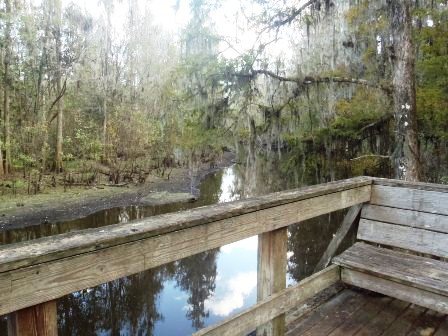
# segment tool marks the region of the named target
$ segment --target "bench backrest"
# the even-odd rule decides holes
[[[448,258],[448,192],[423,190],[406,187],[398,187],[373,184],[370,204],[363,205],[358,232],[358,239],[393,247],[397,247],[417,252],[428,254],[439,257]]]

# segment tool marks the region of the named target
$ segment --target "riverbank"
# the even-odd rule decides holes
[[[23,227],[45,223],[56,223],[81,218],[105,209],[134,205],[157,205],[191,201],[199,196],[199,184],[207,175],[229,166],[234,162],[235,155],[230,152],[225,152],[220,160],[212,167],[207,163],[201,164],[199,168],[193,172],[185,168],[174,168],[168,179],[150,175],[143,185],[127,185],[123,187],[114,187],[108,186],[100,187],[73,187],[65,191],[60,187],[42,194],[11,197],[0,197],[0,229],[9,229]]]

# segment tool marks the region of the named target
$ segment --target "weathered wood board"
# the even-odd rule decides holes
[[[259,302],[276,293],[280,292],[286,288],[287,251],[287,245],[288,239],[287,232],[287,228],[282,228],[276,230],[264,233],[258,236],[258,254],[257,277],[257,301]],[[267,336],[283,336],[285,331],[285,315],[283,314],[271,321],[257,328],[257,334]]]
[[[361,203],[350,208],[343,220],[338,230],[319,261],[315,267],[314,272],[318,272],[328,266],[331,260],[335,254],[340,245],[353,225],[359,214],[363,205]]]
[[[444,314],[448,314],[448,297],[434,293],[415,288],[393,281],[346,268],[341,268],[341,280],[346,283],[351,285],[356,286],[387,295],[408,302],[412,303],[440,312]]]
[[[358,230],[358,239],[385,245],[392,246],[445,258],[448,258],[448,234],[431,231],[410,227],[368,220],[366,219],[361,219]]]
[[[435,214],[448,215],[448,193],[444,192],[423,190],[389,186],[373,185],[372,188],[372,195],[370,203],[375,205],[379,205],[403,209],[413,210],[431,213]]]
[[[407,226],[438,232],[448,233],[448,216],[428,213],[424,212],[394,208],[382,206],[370,205],[365,204],[363,207],[361,215],[362,218],[383,222]]]
[[[56,301],[52,301],[17,311],[9,315],[8,320],[8,336],[57,336],[58,332],[57,325],[57,306]]]
[[[431,191],[443,192],[448,193],[448,185],[444,184],[440,184],[421,182],[414,182],[394,179],[390,179],[382,178],[372,177],[373,183],[375,185],[380,185],[394,187],[399,187],[413,189]]]
[[[361,271],[366,273],[398,282],[414,287],[448,296],[448,263],[441,261],[376,247],[363,243],[357,243],[339,256],[334,259],[334,263],[341,266]]]

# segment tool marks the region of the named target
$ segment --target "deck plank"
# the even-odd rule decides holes
[[[397,319],[381,336],[405,336],[410,330],[412,326],[419,317],[424,314],[427,309],[416,305],[410,305]]]
[[[353,302],[347,301],[344,305],[340,306],[329,313],[322,317],[318,324],[309,329],[306,332],[299,334],[304,336],[327,335],[342,324],[351,318],[353,314],[360,310],[363,310],[367,303],[369,302],[368,297],[363,295]]]
[[[324,304],[316,310],[311,312],[303,317],[289,323],[287,330],[286,336],[290,336],[303,335],[315,326],[320,325],[323,320],[331,315],[347,306],[358,307],[362,306],[367,302],[363,295],[353,291],[345,290],[340,294]]]
[[[388,305],[386,305],[384,309],[375,317],[355,334],[357,336],[374,336],[381,335],[397,318],[410,304],[406,302],[399,300],[394,300]]]
[[[287,336],[361,336],[444,336],[448,336],[448,315],[444,315],[434,311],[396,299],[383,296],[378,296],[366,291],[354,290],[347,288],[316,309],[297,319],[288,318]]]
[[[416,320],[407,336],[433,336],[446,317],[446,315],[431,310],[427,310],[420,318]]]
[[[388,297],[370,297],[368,302],[365,306],[360,309],[349,319],[330,333],[329,336],[348,336],[353,335],[363,327],[367,323],[379,314],[384,308],[387,305],[393,300]]]

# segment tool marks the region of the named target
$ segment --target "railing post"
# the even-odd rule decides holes
[[[57,336],[57,310],[56,301],[51,301],[23,309],[9,314],[8,319],[8,336]]]
[[[275,293],[281,291],[286,288],[287,247],[287,228],[282,228],[270,232],[264,233],[258,236],[258,266],[257,299],[258,301],[262,300]],[[283,336],[285,332],[285,317],[284,314],[266,324],[257,328],[257,336]]]

